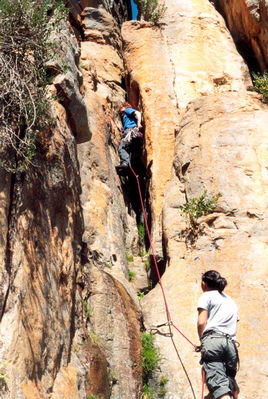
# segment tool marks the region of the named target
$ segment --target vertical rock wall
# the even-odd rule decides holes
[[[84,76],[85,96],[87,107],[90,111],[90,122],[92,134],[91,141],[79,146],[79,158],[81,174],[82,192],[81,198],[85,225],[83,241],[87,249],[87,259],[96,266],[90,274],[90,288],[84,293],[92,310],[91,329],[101,342],[110,365],[110,374],[113,380],[111,398],[138,398],[141,382],[140,337],[139,313],[134,291],[128,281],[128,265],[126,257],[127,252],[131,253],[137,244],[137,230],[134,213],[131,209],[129,200],[123,192],[124,187],[116,173],[115,166],[118,162],[117,149],[120,133],[111,134],[109,122],[111,116],[119,126],[118,106],[125,100],[125,92],[122,86],[124,72],[122,56],[122,44],[119,26],[109,13],[103,8],[86,7],[82,14],[82,22],[85,40],[81,44],[81,68]]]
[[[163,280],[173,322],[194,342],[198,343],[196,328],[196,305],[200,292],[200,274],[209,269],[218,269],[229,281],[227,292],[233,296],[239,305],[241,315],[238,338],[241,343],[241,367],[238,378],[241,389],[241,398],[263,395],[266,390],[266,379],[263,372],[267,367],[263,348],[267,348],[265,325],[267,262],[266,230],[267,186],[266,162],[267,142],[265,127],[267,123],[267,107],[245,89],[251,84],[247,67],[238,53],[222,18],[207,0],[177,1],[167,0],[168,9],[161,29],[142,22],[126,22],[123,27],[126,66],[133,82],[138,85],[146,126],[146,147],[148,160],[153,159],[150,195],[154,235],[158,242],[158,253],[162,244],[167,264]],[[169,378],[167,389],[172,398],[185,398],[199,397],[201,388],[199,358],[180,334],[174,331],[174,337],[178,353],[174,349],[166,327],[162,327],[156,337],[162,357],[160,369],[156,373]],[[189,199],[200,196],[205,190],[210,195],[222,194],[214,213],[200,220],[194,228],[179,208]],[[142,303],[147,328],[163,323],[166,319],[160,287],[156,286],[145,298]]]
[[[114,165],[118,162],[116,150],[117,137],[110,137],[109,116],[115,114],[119,105],[126,97],[122,87],[123,71],[120,30],[111,13],[116,14],[118,20],[126,19],[127,9],[123,3],[101,4],[80,4],[72,2],[72,20],[75,29],[62,30],[58,55],[46,65],[49,70],[61,70],[62,63],[66,65],[65,72],[55,77],[50,89],[52,94],[60,97],[61,104],[54,103],[55,128],[40,135],[38,145],[38,154],[32,167],[24,173],[11,176],[1,170],[1,272],[0,377],[1,398],[84,399],[93,394],[100,399],[117,398],[138,398],[141,384],[140,315],[135,293],[128,281],[126,251],[136,244],[135,215],[128,200],[123,198],[121,182],[115,172]],[[85,40],[78,45],[77,38]]]
[[[267,0],[240,0],[235,2],[229,1],[215,0],[214,3],[217,8],[222,14],[226,20],[229,29],[239,50],[253,69],[260,69],[262,73],[267,69],[268,63],[268,34],[267,27],[268,17]]]
[[[84,0],[79,2],[72,1],[72,21],[74,28],[63,33],[61,52],[58,58],[47,65],[51,69],[59,64],[64,53],[69,69],[55,78],[50,91],[61,96],[61,104],[54,103],[56,127],[40,135],[38,155],[33,166],[26,173],[13,175],[0,171],[0,205],[1,224],[0,247],[0,295],[1,313],[0,336],[0,376],[1,398],[86,399],[91,395],[104,399],[141,399],[142,379],[140,337],[141,314],[134,287],[128,280],[129,263],[126,253],[138,253],[136,217],[129,194],[130,179],[120,180],[116,173],[118,134],[111,134],[109,124],[110,116],[120,125],[118,106],[126,97],[124,81],[127,87],[129,100],[143,111],[149,202],[153,238],[158,257],[165,265],[163,280],[173,322],[196,344],[196,303],[200,293],[200,273],[208,269],[217,268],[228,280],[227,292],[234,297],[240,308],[239,333],[241,364],[238,380],[241,390],[241,398],[266,396],[267,392],[267,338],[265,333],[267,300],[267,140],[265,128],[268,120],[267,107],[253,94],[246,91],[251,82],[248,69],[238,53],[222,18],[208,0],[166,0],[167,12],[161,28],[142,21],[125,22],[122,30],[123,42],[118,24],[127,18],[129,3]],[[199,357],[178,333],[173,332],[177,353],[168,335],[168,328],[163,325],[155,335],[161,356],[160,366],[155,372],[155,378],[161,376],[168,379],[166,397],[174,399],[199,398],[201,387]],[[200,196],[206,190],[209,195],[222,193],[213,213],[190,224],[180,208],[188,199]],[[156,285],[142,300],[143,319],[148,330],[166,320],[160,287]]]

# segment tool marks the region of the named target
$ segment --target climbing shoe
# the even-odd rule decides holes
[[[128,163],[124,162],[123,161],[120,165],[116,166],[117,173],[120,175],[126,175],[128,172],[128,167],[129,167]]]

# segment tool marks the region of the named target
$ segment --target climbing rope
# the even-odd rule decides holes
[[[181,359],[175,343],[173,339],[173,336],[171,328],[172,327],[181,335],[196,349],[196,345],[173,323],[169,309],[167,300],[162,282],[161,277],[157,263],[156,258],[154,246],[152,241],[150,231],[149,229],[147,216],[143,200],[139,179],[139,176],[135,172],[131,165],[129,163],[129,167],[135,178],[136,178],[139,195],[141,205],[144,219],[145,226],[148,238],[154,264],[158,279],[161,289],[165,307],[167,322],[155,327],[160,327],[166,325],[169,327],[170,335],[172,342],[178,357],[183,368],[191,388],[194,398],[196,398],[191,381]],[[202,368],[202,399],[204,399],[204,392],[205,378],[204,371]]]
[[[144,218],[145,226],[149,242],[152,253],[152,256],[159,283],[162,292],[166,313],[167,321],[166,325],[174,327],[176,331],[180,333],[195,349],[196,345],[189,339],[186,336],[172,321],[164,289],[161,279],[161,277],[157,263],[156,259],[154,246],[151,237],[146,213],[143,201],[141,189],[139,179],[139,177],[135,172],[131,165],[129,163],[129,167],[131,171],[135,177],[137,181],[138,190],[142,209],[143,214]]]

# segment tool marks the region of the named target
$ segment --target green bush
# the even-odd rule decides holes
[[[214,196],[210,197],[207,196],[207,192],[205,190],[202,195],[199,197],[190,199],[187,203],[180,207],[180,208],[184,214],[185,213],[194,219],[200,218],[199,217],[207,215],[213,212],[217,204],[218,199],[221,197],[221,193]]]
[[[142,399],[155,399],[155,390],[149,385],[148,384],[144,384],[143,386],[143,390]]]
[[[142,337],[143,359],[142,364],[145,375],[150,375],[157,366],[159,362],[160,359],[158,351],[154,344],[154,340],[155,338],[153,334],[143,332]]]
[[[138,235],[140,244],[143,246],[145,245],[145,225],[143,223],[139,223],[141,224],[138,224]]]
[[[144,298],[145,294],[144,292],[138,292],[137,296],[139,301],[140,301]]]
[[[53,46],[49,40],[51,32],[62,18],[66,18],[66,13],[63,13],[63,0],[0,0],[0,118],[0,153],[2,160],[2,167],[9,171],[24,170],[31,164],[36,152],[36,139],[38,132],[46,127],[51,121],[49,102],[46,91],[46,87],[48,80],[45,65],[53,52]]]
[[[128,263],[135,261],[134,260],[134,258],[132,254],[127,252],[126,255],[126,259]]]
[[[159,3],[158,0],[139,0],[139,4],[141,9],[141,18],[145,20],[145,21],[149,21],[156,25],[159,24],[160,21],[164,16],[166,12],[167,8],[163,3]]]
[[[159,381],[158,397],[160,398],[164,398],[167,392],[166,385],[168,383],[169,379],[167,377],[163,376],[162,375]]]
[[[88,319],[90,319],[91,316],[92,318],[93,313],[92,309],[89,303],[88,304],[88,299],[87,301],[86,299],[82,301],[83,308],[85,317]]]
[[[266,102],[268,102],[268,71],[267,71],[262,75],[259,73],[253,73],[253,82],[255,91],[263,95],[263,100]]]
[[[128,277],[129,281],[133,281],[135,279],[136,275],[137,274],[133,271],[129,269],[128,272]]]

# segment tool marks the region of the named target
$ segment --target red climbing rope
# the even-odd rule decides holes
[[[141,189],[139,180],[139,176],[136,174],[131,165],[129,165],[131,171],[135,177],[137,181],[137,183],[139,194],[142,210],[144,218],[145,226],[148,237],[149,242],[156,271],[161,289],[164,301],[166,313],[167,320],[167,324],[174,327],[193,347],[197,346],[187,338],[180,330],[180,329],[173,324],[170,314],[166,297],[163,285],[161,279],[161,277],[157,263],[155,254],[155,250],[152,241],[148,224],[147,217],[143,201]]]

